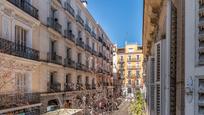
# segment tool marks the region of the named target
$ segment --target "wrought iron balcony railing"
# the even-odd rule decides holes
[[[92,37],[94,37],[96,40],[96,34],[93,30],[91,33]]]
[[[86,43],[85,48],[85,50],[91,53],[92,53],[92,48],[88,45]]]
[[[121,59],[119,61],[118,59],[118,64],[122,64],[126,62],[125,61]]]
[[[97,50],[96,52],[92,47],[92,55],[98,56]]]
[[[76,21],[82,25],[80,26],[84,26],[84,20],[80,17],[82,16],[78,15],[76,17]]]
[[[60,92],[61,90],[61,84],[57,82],[53,83],[48,83],[48,92]]]
[[[38,9],[33,6],[28,2],[25,0],[8,0],[8,1],[17,7],[22,10],[36,19],[38,19]]]
[[[39,60],[39,51],[36,50],[20,44],[14,42],[1,38],[0,39],[0,53],[4,53],[20,57],[33,60]]]
[[[96,84],[92,84],[92,89],[96,89]]]
[[[132,66],[128,66],[127,69],[131,70],[135,70],[140,69],[140,67]]]
[[[99,42],[103,43],[103,41],[102,37],[99,37],[98,40]]]
[[[65,83],[64,87],[64,91],[74,91],[75,90],[74,87],[74,83],[70,82],[66,83]]]
[[[83,67],[81,63],[79,62],[77,62],[76,65],[76,69],[79,70],[83,70]]]
[[[40,94],[36,93],[24,93],[20,92],[22,93],[5,94],[0,94],[0,110],[12,108],[17,107],[30,105],[40,103]]]
[[[136,62],[141,60],[137,58],[133,58],[129,59],[128,57],[127,61],[130,62]]]
[[[47,20],[47,26],[50,27],[61,34],[62,29],[62,25],[60,24],[59,23],[57,18],[52,17],[48,17]]]
[[[66,38],[73,42],[74,44],[75,42],[75,36],[72,31],[73,30],[65,30],[64,32],[65,36],[64,34],[65,38]]]
[[[64,61],[64,65],[65,67],[76,68],[76,64],[75,61],[74,61],[70,58],[65,58]]]
[[[81,41],[79,37],[76,42],[76,45],[82,47],[80,48],[84,48],[84,42],[82,40]]]
[[[47,55],[47,60],[48,62],[61,65],[62,63],[62,57],[56,54],[56,52],[48,52]]]
[[[136,74],[128,74],[128,76],[127,74],[128,78],[135,78],[136,76]]]
[[[76,89],[77,91],[84,90],[83,84],[81,83],[77,83],[76,85]]]
[[[100,51],[98,56],[100,57],[103,57],[103,53],[101,52]]]
[[[91,90],[92,89],[90,84],[87,83],[85,84],[86,90]]]
[[[85,24],[85,30],[89,32],[91,35],[91,29],[89,25],[87,24]]]
[[[98,68],[97,72],[99,73],[103,73],[103,69],[102,68]]]
[[[71,5],[69,4],[71,3],[65,2],[64,7],[64,9],[68,11],[74,18],[75,16],[75,12]]]

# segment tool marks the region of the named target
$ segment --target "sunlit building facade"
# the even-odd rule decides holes
[[[143,72],[142,62],[143,62],[142,46],[140,46],[136,44],[126,44],[124,48],[117,48],[117,62],[118,62],[117,66],[118,76],[122,79],[123,79],[122,87],[123,95],[128,96],[134,96],[134,93],[137,88],[139,89],[142,88],[143,84],[142,76]]]
[[[37,115],[60,108],[84,109],[92,107],[93,110],[98,111],[93,106],[97,106],[101,102],[105,103],[112,100],[113,87],[112,66],[112,49],[113,45],[101,26],[97,24],[85,6],[87,2],[86,0],[80,1],[82,0],[0,0],[0,80],[0,114],[21,114]]]

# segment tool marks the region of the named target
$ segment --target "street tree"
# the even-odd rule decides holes
[[[144,115],[145,114],[144,111],[144,100],[142,95],[140,91],[141,90],[137,90],[135,96],[135,100],[131,102],[130,107],[130,112],[134,115]]]

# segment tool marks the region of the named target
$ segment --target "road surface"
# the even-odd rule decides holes
[[[125,100],[120,104],[119,109],[119,110],[113,112],[111,115],[130,115],[129,112],[129,108],[130,102],[129,101],[125,101]]]

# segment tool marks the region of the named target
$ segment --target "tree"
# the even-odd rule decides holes
[[[144,109],[144,100],[142,95],[140,91],[138,89],[136,92],[136,98],[135,96],[136,99],[135,100],[131,102],[130,106],[130,110],[133,115],[144,115],[145,114]]]

